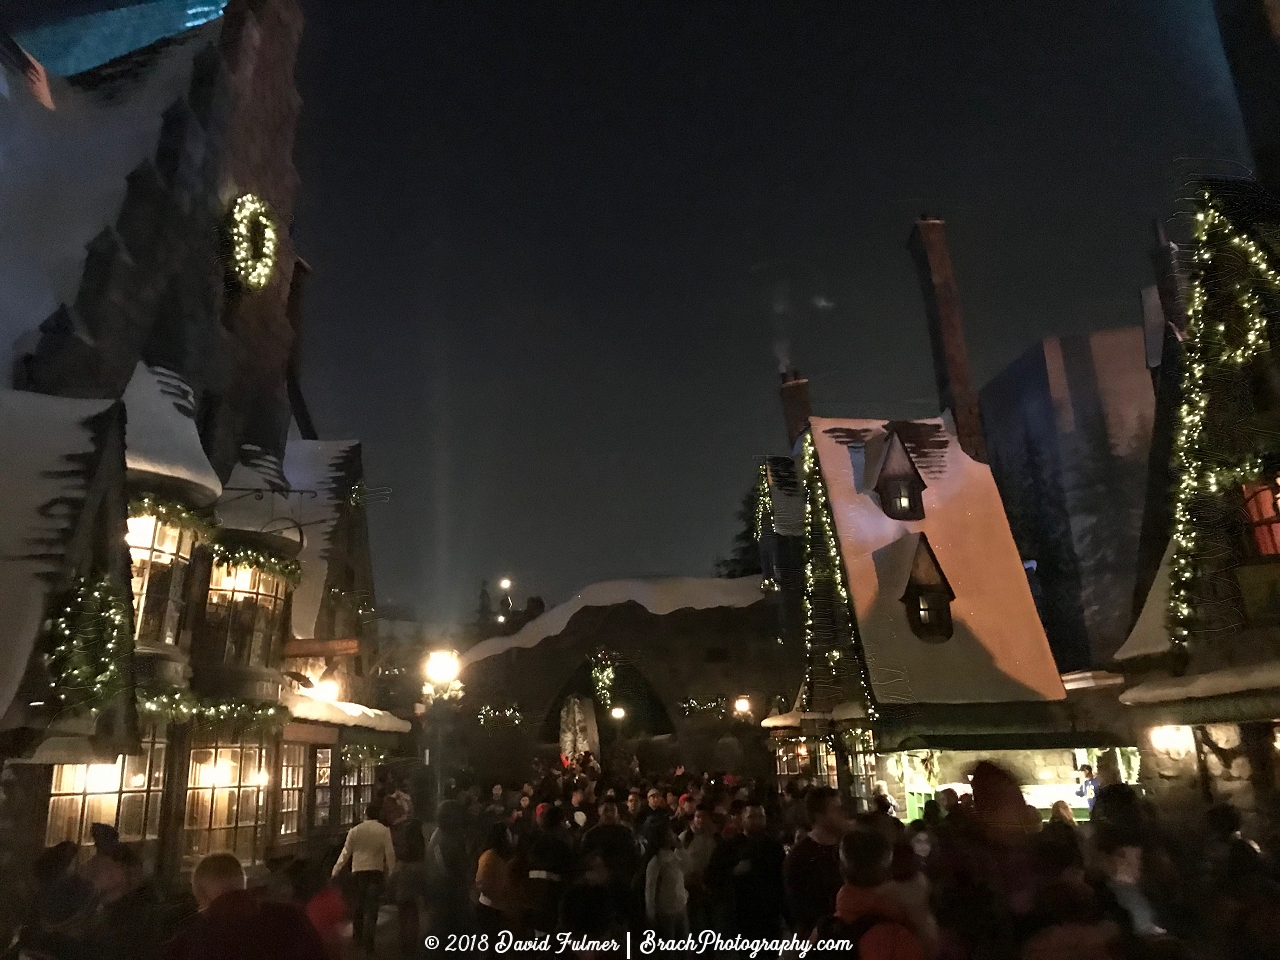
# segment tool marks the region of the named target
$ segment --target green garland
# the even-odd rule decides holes
[[[858,651],[856,618],[848,588],[833,517],[812,434],[805,432],[801,460],[801,478],[805,488],[804,539],[805,582],[803,601],[806,659],[803,707],[808,709],[813,677],[813,657],[816,628],[814,617],[814,604],[818,577],[833,583],[836,595],[831,598],[834,616],[843,611],[849,620],[850,640]],[[877,719],[878,715],[868,669],[863,657],[857,656],[858,677],[869,721]],[[828,652],[827,663],[833,673],[840,658],[839,649],[833,646]],[[839,635],[832,638],[832,643],[839,643]]]
[[[758,473],[757,497],[755,524],[756,541],[762,540],[765,530],[765,524],[766,520],[772,521],[771,498],[771,493],[768,480],[767,462],[761,461]]]
[[[1205,422],[1210,402],[1209,382],[1220,375],[1238,378],[1255,356],[1269,349],[1268,317],[1258,292],[1274,295],[1280,288],[1280,275],[1271,264],[1266,245],[1232,222],[1209,191],[1203,190],[1196,218],[1181,377],[1182,396],[1173,459],[1176,480],[1173,515],[1173,552],[1167,618],[1173,643],[1180,648],[1186,644],[1196,623],[1198,601],[1193,587],[1216,545],[1200,543],[1196,520],[1198,510],[1217,499],[1227,488],[1261,477],[1262,463],[1254,454],[1244,455],[1235,463],[1222,463],[1223,456],[1204,441]],[[1219,259],[1219,269],[1235,277],[1234,298],[1243,322],[1227,323],[1228,317],[1207,315],[1206,275]]]
[[[295,559],[284,557],[257,548],[239,545],[233,545],[217,540],[212,543],[211,550],[216,563],[231,566],[249,566],[281,577],[295,587],[299,581],[301,574],[301,564]]]
[[[193,721],[204,723],[227,723],[254,728],[279,726],[288,721],[291,716],[287,708],[279,704],[231,699],[217,700],[201,700],[186,688],[161,691],[139,690],[137,694],[137,707],[139,714],[145,718],[164,723],[187,723]]]
[[[79,578],[64,595],[56,611],[46,623],[45,632],[51,647],[43,657],[50,676],[53,699],[63,707],[96,709],[129,684],[128,671],[121,666],[127,664],[133,648],[132,607],[124,592],[115,586],[108,576],[93,582]]]
[[[356,765],[367,762],[378,764],[384,763],[388,758],[387,752],[381,748],[364,744],[345,744],[342,749],[342,759],[345,764]]]
[[[723,719],[726,715],[727,707],[727,698],[721,697],[710,701],[702,702],[694,698],[687,699],[680,704],[682,712],[685,717],[702,716],[712,716]]]
[[[611,706],[613,686],[616,676],[614,655],[602,649],[592,655],[592,664],[591,675],[596,701],[603,707],[607,709]]]
[[[164,523],[176,526],[193,534],[197,543],[212,541],[216,531],[216,521],[211,520],[175,501],[166,500],[150,494],[144,494],[130,501],[129,508],[130,517],[150,516]]]
[[[519,726],[523,719],[519,706],[514,704],[502,709],[496,709],[486,704],[479,709],[477,716],[477,722],[482,726],[490,727]]]

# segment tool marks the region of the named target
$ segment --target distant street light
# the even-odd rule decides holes
[[[510,590],[512,585],[512,581],[508,578],[504,578],[500,581],[499,585],[502,590],[506,591]]]
[[[459,655],[456,651],[448,650],[437,650],[429,653],[425,666],[425,673],[428,680],[434,687],[447,687],[458,678],[461,666]]]
[[[610,714],[614,720],[621,720],[625,718],[626,714],[626,710],[620,706],[616,706],[611,709]]]
[[[734,709],[737,714],[749,714],[751,710],[751,704],[749,698],[743,696],[737,698],[734,703]]]
[[[463,693],[463,686],[458,680],[461,670],[461,662],[458,653],[453,650],[437,650],[429,652],[424,668],[427,681],[423,689],[424,700],[430,711],[427,718],[428,726],[424,734],[434,734],[435,748],[430,755],[430,763],[434,768],[436,810],[433,816],[437,814],[441,803],[445,798],[445,778],[446,774],[445,753],[447,738],[447,729],[452,722],[447,704],[460,699]]]
[[[500,614],[495,617],[497,623],[502,624],[500,623],[505,623],[506,618],[505,615]]]

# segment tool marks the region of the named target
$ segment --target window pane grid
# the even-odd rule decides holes
[[[174,524],[162,522],[151,516],[129,517],[127,540],[130,549],[135,637],[138,642],[157,645],[177,643],[182,610],[185,576],[194,542],[194,534]]]
[[[191,862],[210,852],[232,851],[247,865],[261,860],[261,837],[265,829],[266,809],[264,790],[269,781],[267,749],[261,742],[215,743],[192,748],[185,820],[185,855]]]
[[[211,576],[207,607],[207,623],[212,634],[221,636],[225,639],[224,662],[265,666],[270,656],[272,641],[283,604],[285,589],[284,579],[253,567],[215,564]]]
[[[293,836],[299,834],[302,817],[302,801],[306,747],[302,744],[285,743],[282,748],[281,767],[281,807],[280,836]]]
[[[91,843],[91,825],[101,822],[116,827],[122,841],[129,842],[158,838],[160,806],[163,794],[165,745],[162,737],[157,739],[154,729],[145,729],[141,754],[118,757],[114,763],[92,764],[53,764],[46,830],[46,846],[68,840],[82,844]]]
[[[317,826],[327,825],[329,821],[331,798],[330,789],[332,762],[332,752],[330,748],[317,748],[316,752],[315,775],[315,795],[313,807],[313,823]]]

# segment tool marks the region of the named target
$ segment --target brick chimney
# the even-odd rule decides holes
[[[780,393],[786,427],[789,448],[793,448],[796,442],[808,428],[811,415],[811,410],[807,378],[803,378],[797,370],[782,371]]]
[[[926,307],[940,407],[951,411],[961,447],[972,459],[986,463],[987,457],[977,397],[971,376],[956,283],[945,235],[944,220],[922,215],[916,222],[907,245],[916,260]]]

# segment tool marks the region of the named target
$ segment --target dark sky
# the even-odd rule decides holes
[[[461,2],[304,0],[308,23],[297,79],[305,103],[295,156],[303,185],[295,229],[298,248],[314,269],[306,316],[305,389],[322,437],[362,437],[369,484],[392,488],[391,502],[370,507],[379,596],[437,622],[471,611],[481,579],[507,575],[554,604],[592,581],[639,575],[707,575],[735,532],[734,512],[761,456],[785,447],[777,396],[778,340],[810,379],[820,415],[922,416],[936,413],[921,298],[903,241],[922,210],[947,218],[977,380],[982,383],[1040,336],[1137,322],[1139,288],[1152,279],[1148,250],[1152,217],[1169,215],[1187,174],[1249,159],[1208,0],[1011,4],[1006,0],[870,3]],[[785,313],[774,312],[778,284],[786,284]]]

